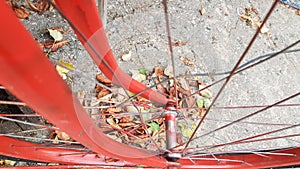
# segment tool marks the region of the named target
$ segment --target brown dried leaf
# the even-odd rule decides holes
[[[184,64],[188,66],[195,66],[195,63],[192,61],[188,59],[181,56],[179,59],[182,61],[183,61]]]
[[[64,32],[62,28],[57,26],[58,27],[47,28],[49,29],[56,30],[62,33]]]
[[[156,66],[154,69],[154,72],[156,76],[160,78],[163,77],[164,73],[161,67],[160,66]]]
[[[175,42],[172,42],[171,45],[174,46],[182,46],[186,45],[187,42],[185,41],[179,41]]]
[[[146,134],[142,134],[144,135],[140,135],[137,137],[144,139],[144,138],[148,138],[150,136]]]
[[[40,42],[40,45],[43,45],[43,48],[49,49],[52,48],[52,47],[54,43],[53,41],[50,41],[46,42]]]
[[[101,91],[102,87],[100,85],[96,84],[94,91],[95,92],[97,93]]]
[[[156,87],[158,92],[162,93],[163,94],[168,95],[168,91],[166,87],[162,84],[158,84]],[[154,81],[157,83],[159,83],[159,81],[157,80]]]
[[[43,48],[50,49],[51,49],[52,52],[54,52],[58,50],[58,49],[64,45],[69,43],[71,41],[69,40],[62,40],[64,41],[56,42],[42,42],[39,44],[43,45]]]
[[[34,11],[41,13],[45,12],[46,10],[50,8],[51,5],[50,4],[47,0],[39,0],[36,5],[31,2],[30,0],[26,0],[30,8]]]
[[[131,122],[134,118],[133,116],[125,116],[127,117],[123,117],[119,120],[120,122],[121,123],[127,123]]]
[[[203,108],[201,108],[199,113],[200,117],[203,117],[205,114],[205,109]]]
[[[102,88],[100,92],[97,94],[97,98],[99,99],[111,93],[112,92],[107,89],[103,88]]]
[[[57,137],[61,140],[67,141],[71,140],[71,138],[67,133],[60,131],[56,131]]]
[[[106,111],[110,113],[117,113],[121,111],[121,109],[117,108],[107,108]]]
[[[118,123],[119,126],[123,128],[126,127],[131,127],[136,126],[136,124],[132,122],[128,122],[126,123]]]
[[[164,123],[164,118],[160,118],[155,121],[160,125]]]
[[[243,14],[239,14],[241,20],[246,22],[247,24],[248,25],[255,29],[260,27],[262,23],[262,21],[259,16],[258,11],[253,7],[249,7],[251,8],[246,8],[245,7],[244,12]],[[260,31],[261,33],[269,35],[269,28],[265,25],[263,25]]]
[[[99,75],[96,75],[96,78],[99,82],[107,84],[111,84],[111,81],[107,78],[101,75],[101,74],[97,74]]]
[[[50,6],[49,2],[46,0],[40,0],[38,4],[37,3],[37,7],[40,12],[41,13],[47,10]]]
[[[137,100],[140,102],[149,102],[149,100],[139,96],[138,95]]]
[[[21,19],[27,19],[29,17],[30,13],[27,9],[24,8],[26,7],[20,6],[21,7],[15,6],[13,6],[13,9],[17,17]]]
[[[58,50],[58,49],[64,45],[68,44],[70,41],[71,40],[64,40],[59,42],[58,42],[53,45],[52,50],[54,52]]]
[[[26,0],[27,3],[32,10],[35,11],[39,12],[37,7],[29,0]]]
[[[24,6],[19,6],[15,4],[12,0],[6,0],[7,5],[12,8],[18,18],[23,19],[29,18],[27,17],[31,14],[30,13]]]

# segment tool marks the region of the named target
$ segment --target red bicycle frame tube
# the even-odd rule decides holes
[[[36,161],[49,162],[53,162],[61,164],[70,164],[93,165],[101,165],[106,166],[104,165],[115,166],[136,166],[135,164],[123,161],[110,161],[103,156],[96,154],[97,153],[86,152],[78,150],[67,149],[63,149],[59,147],[48,147],[47,145],[37,144],[32,143],[0,135],[1,153],[3,155],[18,158],[28,159]],[[71,148],[76,148],[74,147],[68,147]]]
[[[121,70],[121,69],[117,63],[108,42],[105,31],[102,24],[96,7],[95,0],[84,0],[86,1],[78,0],[56,0],[55,2],[58,8],[69,21],[82,44],[83,44],[93,59],[96,64],[105,75],[115,84],[119,85],[128,90],[136,94],[142,92],[141,96],[150,100],[157,103],[166,105],[169,100],[166,97],[159,93],[147,88],[147,87],[133,79]]]
[[[155,153],[125,145],[108,138],[92,121],[81,105],[79,101],[55,70],[53,66],[38,46],[33,38],[20,22],[5,1],[0,1],[0,21],[2,24],[0,34],[1,39],[0,44],[0,83],[9,91],[52,123],[62,130],[66,132],[74,139],[95,152],[111,157],[117,158],[138,164],[143,164],[149,166],[164,167],[170,164],[163,158],[155,156]],[[75,15],[85,15],[73,13]],[[84,1],[85,5],[86,5],[87,1]],[[90,28],[94,28],[92,25]]]

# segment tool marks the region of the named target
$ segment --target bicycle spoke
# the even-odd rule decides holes
[[[198,130],[200,126],[203,122],[205,118],[210,111],[211,108],[217,100],[220,95],[237,69],[242,61],[244,59],[250,48],[254,42],[259,33],[274,9],[275,9],[275,7],[278,2],[278,0],[276,0],[271,7],[265,18],[260,26],[257,30],[247,47],[241,56],[238,61],[235,65],[230,74],[226,79],[226,80],[222,86],[219,90],[216,95],[212,101],[211,105],[210,105],[202,118],[193,132],[193,133],[191,136],[191,137],[187,143],[186,142],[185,149],[186,149],[193,138]]]
[[[276,105],[280,104],[289,100],[299,95],[300,95],[300,92],[299,92],[295,94],[290,96],[275,103],[264,108],[254,112],[250,114],[238,119],[233,121],[234,122],[229,123],[211,131],[196,137],[194,139],[200,138],[213,133],[220,130],[232,125],[238,122],[246,119],[262,112]],[[294,127],[296,127],[295,125]],[[287,128],[289,128],[288,126]]]
[[[31,126],[39,127],[40,128],[44,128],[52,130],[56,130],[59,128],[48,126],[42,125],[33,123],[20,120],[9,118],[2,116],[0,116],[0,119],[10,121],[19,123]]]
[[[139,83],[130,77],[121,70],[115,60],[111,50],[107,42],[101,42],[103,43],[101,47],[95,45],[99,43],[97,39],[102,38],[106,40],[105,32],[100,22],[94,23],[95,28],[99,27],[100,30],[95,30],[95,32],[91,32],[85,27],[86,25],[81,26],[82,30],[84,30],[87,32],[81,32],[79,24],[79,20],[72,20],[78,22],[76,25],[72,22],[70,18],[66,17],[62,11],[54,4],[51,1],[50,3],[57,9],[61,16],[65,18],[68,21],[70,25],[75,31],[78,34],[79,38],[86,47],[89,52],[97,65],[102,71],[112,82],[117,84],[124,88],[136,92],[134,93],[138,93],[144,90],[148,91],[142,94],[142,95],[147,98],[155,102],[162,104],[165,104],[169,101],[164,96],[156,92],[151,89],[145,87],[143,84]],[[90,34],[89,40],[84,33]],[[61,4],[62,6],[63,2],[58,2],[55,4]],[[129,93],[125,92],[128,97],[129,97]],[[63,10],[68,10],[71,8],[66,8]],[[151,97],[151,95],[155,94],[155,97]],[[96,39],[96,33],[98,38]],[[101,20],[95,16],[99,20]]]
[[[264,138],[260,139],[254,139],[253,138],[261,137],[266,135],[271,134],[282,131],[293,128],[298,127],[300,126],[299,123],[298,125],[294,125],[286,128],[283,128],[279,130],[275,130],[261,134],[250,137],[243,139],[237,140],[232,142],[221,144],[216,145],[212,146],[204,146],[203,148],[199,148],[199,151],[202,151],[218,147],[222,147],[232,145],[241,144],[250,143],[266,141],[278,139],[287,138],[297,137],[300,136],[300,134],[296,134],[280,136]],[[253,139],[253,140],[249,140],[252,139]],[[197,149],[198,151],[198,148]]]
[[[300,40],[297,41],[285,48],[280,51],[273,54],[264,59],[257,62],[241,69],[235,72],[234,72],[233,76],[246,70],[254,67],[255,66],[256,66],[269,60],[270,59],[271,59],[283,53],[292,47],[293,47],[299,43],[300,43]],[[227,76],[223,78],[214,82],[215,83],[210,84],[196,92],[186,97],[187,98],[192,96],[199,92],[209,88],[210,87],[215,85],[227,79],[230,76]],[[196,74],[194,75],[190,75],[193,76],[197,76],[200,74]]]
[[[256,2],[249,1],[242,4],[235,2],[203,2],[195,4],[191,1],[150,0],[146,1],[109,1],[106,32],[93,14],[95,6],[88,9],[83,3],[75,1],[66,7],[70,2],[58,0],[53,11],[49,11],[50,15],[62,14],[60,18],[66,19],[74,30],[63,38],[72,38],[69,44],[48,55],[54,66],[59,66],[67,70],[67,83],[75,93],[70,99],[63,98],[57,84],[48,82],[50,88],[34,95],[40,98],[42,104],[33,107],[43,107],[35,114],[25,106],[33,104],[20,97],[18,102],[12,95],[2,97],[0,92],[0,121],[1,125],[0,142],[6,148],[0,151],[1,155],[60,164],[56,166],[38,166],[38,168],[99,167],[140,167],[140,163],[145,167],[210,168],[261,168],[299,164],[300,148],[297,118],[289,119],[295,116],[300,105],[298,100],[289,100],[298,96],[300,92],[287,97],[297,86],[297,53],[300,49],[290,49],[300,43],[300,39],[291,44],[298,32],[290,33],[285,24],[279,30],[275,29],[283,19],[275,20],[271,18],[270,25],[265,25],[271,13],[283,15],[282,10],[292,10],[281,5],[278,11],[273,10],[280,0],[271,1],[272,7],[265,11],[265,4],[257,8]],[[163,119],[168,106],[175,109],[177,125],[175,146],[166,146],[165,125]],[[92,77],[97,69],[81,68],[79,57],[84,46],[99,68],[104,70],[104,74],[112,83],[108,84]],[[252,11],[246,11],[251,9],[257,15],[259,23],[253,36],[241,23],[245,23],[241,15],[250,16]],[[1,81],[0,88],[11,92],[15,95],[28,90],[25,85],[24,91],[16,88],[25,84],[21,77],[17,77],[19,84],[15,89],[14,82]],[[142,69],[146,79],[136,83],[131,81],[137,68]],[[23,22],[31,32],[36,40],[41,40],[35,29],[31,29],[31,18]],[[58,137],[59,128],[70,134],[71,139],[63,139]],[[253,53],[249,52],[255,40],[260,46]],[[48,112],[43,104],[47,103],[56,109]],[[264,26],[270,28],[269,35],[260,32]],[[206,88],[211,93],[209,98],[204,97],[203,92]],[[83,43],[83,47],[79,46],[79,41],[74,39],[74,32]],[[259,15],[263,9],[267,14],[262,21]],[[126,52],[130,52],[130,60],[122,59]],[[161,79],[155,71],[158,66],[162,72]],[[5,107],[16,107],[22,111],[16,112]],[[103,88],[108,91],[108,95],[97,92]],[[274,97],[266,97],[270,92],[279,93]],[[60,61],[72,64],[74,69],[69,68]],[[44,99],[46,95],[55,98],[51,104],[48,98]],[[291,72],[285,63],[293,64]],[[70,123],[74,131],[69,130],[66,123]],[[239,13],[232,12],[235,4]],[[276,61],[284,66],[280,68],[275,65]],[[125,74],[122,70],[132,73],[132,77]],[[131,162],[125,162],[112,158],[120,158]],[[23,65],[15,64],[16,71]],[[271,69],[261,68],[268,65],[272,65]],[[250,79],[255,73],[262,75]],[[198,99],[207,99],[205,103],[201,103]],[[249,43],[243,40],[251,36]],[[101,87],[92,90],[94,84]],[[238,9],[245,9],[245,13],[241,13]],[[242,53],[237,59],[235,53]],[[10,69],[4,64],[3,70]],[[111,49],[105,36],[109,38]],[[40,158],[39,154],[43,155],[50,156]],[[275,79],[264,78],[269,75]],[[53,77],[50,71],[48,79]],[[55,118],[53,114],[57,114],[60,118]],[[139,88],[132,93],[128,91]],[[168,69],[172,73],[164,73]],[[154,72],[149,71],[155,66]],[[24,78],[30,81],[34,78]],[[67,24],[62,23],[64,29]],[[5,129],[11,125],[12,129]],[[244,5],[250,5],[249,9]]]
[[[176,76],[175,61],[174,56],[172,44],[171,34],[169,20],[168,11],[168,7],[167,0],[163,0],[162,2],[164,7],[164,13],[166,25],[166,29],[168,41],[169,50],[171,59],[172,67],[173,77],[174,83],[175,97],[177,101],[178,99],[177,83]],[[175,105],[176,103],[176,108],[178,108],[178,103],[176,100]]]

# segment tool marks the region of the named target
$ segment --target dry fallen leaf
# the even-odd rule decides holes
[[[11,160],[6,160],[8,159],[4,160],[4,164],[6,165],[13,166],[18,162]]]
[[[122,55],[121,59],[124,61],[129,61],[131,58],[132,52],[130,51],[127,53]]]
[[[24,6],[19,6],[12,2],[14,1],[10,0],[6,0],[6,4],[10,7],[12,8],[12,9],[15,13],[18,18],[23,19],[27,19],[30,14],[30,13],[27,9],[26,10]]]
[[[200,14],[203,15],[204,15],[205,11],[206,12],[205,8],[201,7],[199,10]]]
[[[55,131],[57,135],[58,139],[62,140],[67,141],[71,140],[71,138],[67,133],[60,131]]]
[[[199,90],[201,90],[200,92],[200,95],[206,98],[211,98],[212,96],[212,94],[210,90],[206,88],[207,89],[202,90],[202,89],[206,87],[205,85],[199,85]]]
[[[147,138],[150,136],[146,134],[141,135],[137,136],[142,139]]]
[[[244,14],[239,14],[241,20],[246,22],[247,24],[248,25],[255,29],[260,27],[262,23],[262,21],[259,16],[258,11],[253,7],[249,7],[251,8],[245,8],[244,10]],[[265,25],[263,25],[260,31],[261,33],[266,34],[268,35],[269,33],[269,28]]]
[[[50,28],[48,30],[50,35],[54,40],[56,42],[63,40],[63,35],[59,30]]]
[[[48,8],[49,10],[50,4],[48,0],[40,0],[37,5],[37,7],[40,13],[46,11]]]
[[[175,46],[182,46],[186,45],[187,42],[185,41],[178,41],[176,42],[172,42],[172,44],[170,45]]]
[[[138,102],[149,102],[149,100],[144,98],[140,96],[138,96],[137,99]]]
[[[10,6],[13,10],[18,18],[23,19],[25,19],[29,17],[30,13],[24,6],[19,6],[12,2],[14,1],[11,0],[7,0],[6,2],[8,6]]]
[[[134,116],[125,116],[127,117],[123,117],[120,119],[120,123],[127,123],[131,122],[134,118]]]
[[[56,42],[42,42],[39,44],[41,48],[42,47],[47,49],[51,49],[52,52],[54,52],[58,50],[58,49],[64,45],[68,44],[70,41],[71,40],[62,40],[64,41]]]
[[[131,127],[136,126],[136,124],[132,122],[128,122],[126,123],[118,123],[119,126],[123,128],[127,127]]]
[[[27,10],[22,6],[20,7],[16,7],[13,9],[17,17],[21,19],[25,19],[29,17],[30,13],[28,10]]]
[[[156,87],[158,92],[164,94],[164,95],[168,95],[168,90],[167,92],[166,86],[165,88],[163,84],[158,84]]]
[[[112,113],[117,113],[121,112],[121,108],[120,107],[116,108],[114,107],[110,107],[112,108],[107,108],[106,111],[107,112],[111,114]]]
[[[102,88],[97,95],[97,99],[103,98],[105,96],[111,93],[112,92],[105,88]]]
[[[97,74],[96,77],[97,80],[102,83],[109,84],[111,83],[111,79],[110,81],[109,79],[105,77],[100,74]]]
[[[122,129],[115,121],[113,118],[110,118],[106,119],[107,123],[114,127],[118,129]]]
[[[56,69],[60,76],[65,80],[67,79],[67,74],[68,74],[70,70],[74,70],[75,69],[73,65],[73,64],[61,61],[60,60],[56,66]]]
[[[195,66],[195,63],[192,61],[186,58],[181,56],[179,59],[182,61],[183,61],[184,64],[188,66]]]
[[[132,74],[132,78],[139,82],[141,82],[145,80],[146,80],[146,75],[140,73],[140,71],[130,70]]]
[[[154,69],[154,74],[155,72],[156,77],[161,78],[163,77],[164,73],[161,67],[160,66],[156,66]]]
[[[181,123],[176,124],[180,127],[182,136],[188,138],[192,135],[194,130],[196,127],[195,125],[191,125],[191,127],[189,124],[189,126],[185,124]]]
[[[27,1],[27,3],[32,10],[37,12],[42,13],[46,11],[47,9],[52,8],[53,8],[51,4],[50,4],[48,0],[38,0],[36,5],[29,0],[25,0]],[[52,2],[54,2],[53,0]]]

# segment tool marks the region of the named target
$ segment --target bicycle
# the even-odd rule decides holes
[[[61,130],[66,132],[74,139],[87,148],[76,145],[69,145],[48,147],[44,145],[16,139],[1,135],[1,144],[4,149],[0,150],[1,154],[14,157],[39,161],[56,162],[62,164],[68,164],[74,167],[85,167],[108,166],[121,166],[136,167],[140,165],[151,167],[206,168],[253,168],[292,165],[299,164],[299,147],[295,147],[261,150],[246,150],[227,152],[229,151],[212,153],[204,150],[241,143],[268,140],[272,140],[272,137],[259,139],[259,137],[272,133],[296,128],[300,124],[272,124],[285,127],[260,133],[253,136],[235,140],[227,143],[214,145],[209,147],[203,146],[193,151],[187,147],[195,136],[195,131],[182,149],[174,149],[174,144],[175,137],[168,138],[171,142],[167,149],[160,149],[156,151],[146,150],[122,144],[109,138],[104,134],[106,131],[97,127],[82,107],[78,99],[70,90],[36,44],[5,3],[1,1],[0,8],[2,12],[1,23],[5,22],[7,26],[2,28],[1,37],[8,41],[1,41],[1,84],[9,91],[35,110]],[[132,92],[142,96],[154,102],[164,105],[168,105],[165,114],[170,124],[174,123],[173,105],[178,106],[176,102],[134,80],[122,71],[117,64],[101,24],[94,1],[79,2],[75,1],[56,1],[57,8],[64,17],[68,19],[80,40],[103,73],[114,83]],[[248,68],[271,59],[299,43],[299,40],[280,51],[264,58],[251,65],[239,66],[251,45],[259,34],[267,19],[264,19],[249,45],[229,75],[224,78],[225,82],[200,120],[197,126],[197,130],[206,118],[222,90],[233,76]],[[263,107],[259,110],[230,122],[211,131],[196,137],[203,137],[217,131],[260,113],[274,106],[293,108],[293,105],[297,108],[298,104],[282,105],[282,103],[299,95],[299,92]],[[297,133],[273,137],[276,139],[299,136]],[[275,1],[266,18],[272,13],[278,1]],[[172,54],[171,36],[168,35],[169,46]],[[170,28],[168,21],[168,15],[166,15],[167,29]],[[167,11],[166,1],[163,0],[165,11]],[[51,83],[51,90],[44,87]],[[15,51],[16,42],[20,48]],[[107,157],[119,159],[110,161]],[[255,124],[250,122],[240,124]],[[169,29],[166,34],[171,34]],[[13,39],[18,38],[18,43]],[[30,153],[27,149],[33,149]],[[69,166],[58,166],[62,168]],[[177,73],[172,76],[177,77]]]

